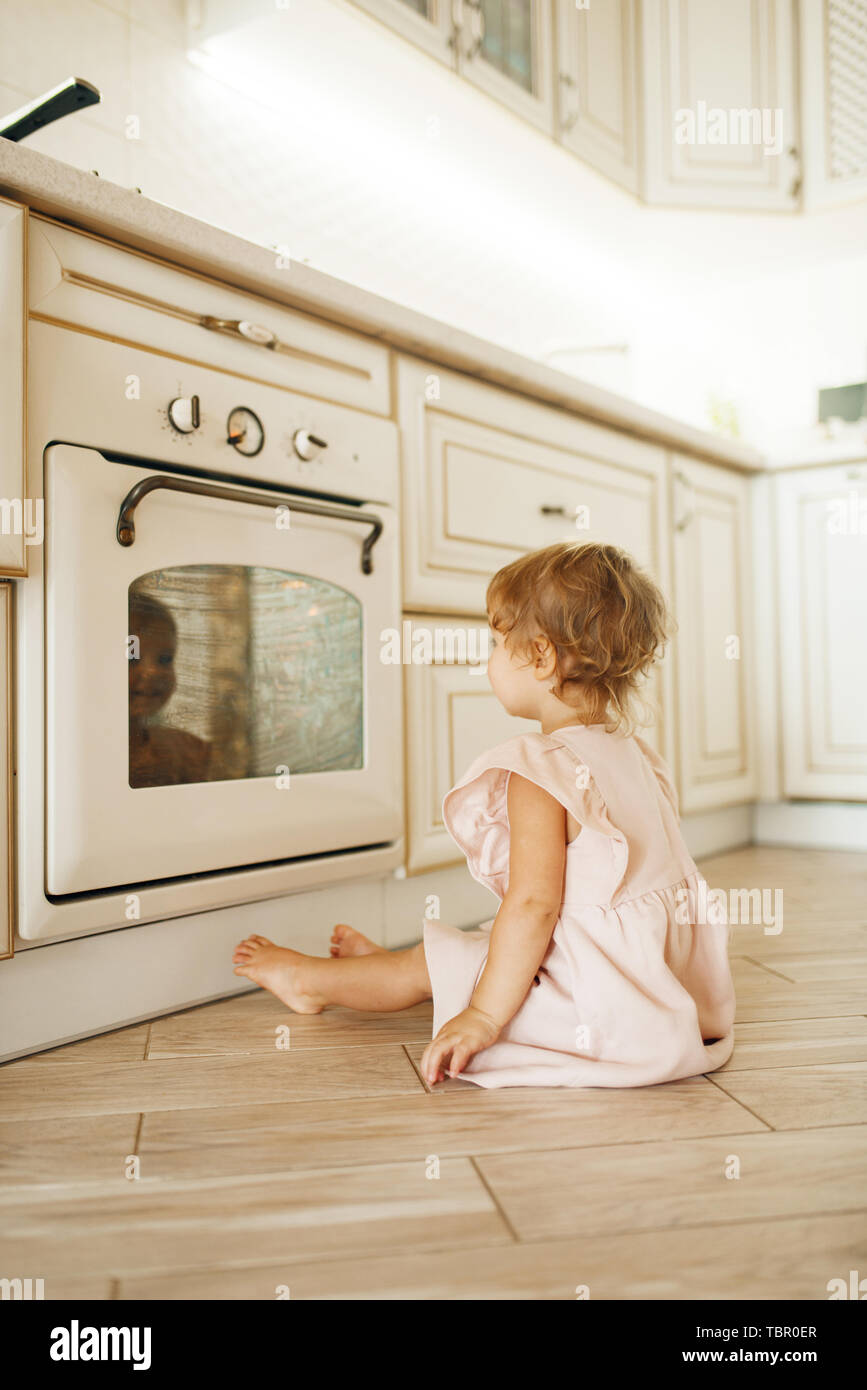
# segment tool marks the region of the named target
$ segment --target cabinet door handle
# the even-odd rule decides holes
[[[475,59],[483,46],[485,35],[485,20],[481,5],[480,0],[466,0],[470,18],[469,28],[472,41],[463,56],[465,61],[471,61]]]
[[[577,90],[577,84],[572,76],[565,72],[559,72],[559,80],[561,88],[560,105],[560,128],[561,134],[566,134],[577,124],[580,114],[580,102],[571,113],[567,111],[564,115],[565,100],[564,92],[573,92]]]
[[[689,501],[685,513],[675,521],[675,530],[684,531],[693,520],[695,513],[695,506],[694,501],[695,489],[693,483],[684,472],[676,470],[673,477],[688,491]]]
[[[135,543],[135,511],[142,499],[151,492],[160,489],[207,496],[222,500],[241,502],[273,509],[282,505],[296,511],[369,525],[371,529],[362,544],[361,567],[363,574],[372,573],[372,549],[383,530],[383,522],[377,515],[348,506],[323,503],[290,495],[258,493],[211,483],[164,475],[153,475],[141,480],[132,487],[121,502],[116,525],[116,536],[120,546],[129,547]]]

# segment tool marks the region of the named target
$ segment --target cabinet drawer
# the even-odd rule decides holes
[[[525,552],[562,540],[604,540],[624,547],[655,576],[664,577],[664,503],[665,451],[467,378],[405,358],[399,361],[398,383],[403,462],[404,528],[404,590],[406,607],[483,614],[486,587],[493,573]]]
[[[484,651],[485,625],[459,623],[445,614],[415,615],[410,619],[415,637],[426,631],[436,652],[437,645],[445,659],[423,665],[405,665],[405,691],[407,794],[407,869],[411,874],[462,861],[464,857],[446,830],[441,813],[444,796],[480,754],[520,732],[538,729],[535,723],[508,715],[491,691],[483,666],[460,659]]]
[[[391,413],[387,349],[377,343],[294,310],[163,264],[156,260],[38,218],[30,218],[30,317],[74,325],[82,330],[263,383],[383,414]],[[227,325],[241,322],[266,329],[273,335],[273,346],[264,345],[225,327],[206,326],[207,319]]]

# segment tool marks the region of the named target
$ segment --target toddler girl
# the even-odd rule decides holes
[[[471,874],[501,899],[495,918],[471,933],[426,921],[423,943],[407,950],[388,952],[346,925],[334,928],[330,959],[310,957],[252,936],[235,949],[235,973],[253,979],[298,1012],[318,1012],[330,1003],[362,1010],[399,1010],[433,997],[433,1037],[421,1061],[427,1083],[459,1075],[481,1086],[637,1086],[709,1072],[722,1065],[732,1052],[734,1002],[725,923],[695,924],[701,879],[680,833],[675,792],[665,762],[632,732],[631,704],[665,641],[668,621],[663,595],[625,553],[610,545],[563,543],[526,555],[498,572],[488,587],[487,604],[493,643],[487,670],[493,691],[508,713],[539,722],[540,732],[521,733],[477,759],[443,801],[444,824],[465,854]]]

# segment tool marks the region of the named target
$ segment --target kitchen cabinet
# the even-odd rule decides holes
[[[603,540],[624,547],[654,576],[670,599],[669,533],[666,455],[663,448],[403,355],[398,359],[397,382],[402,448],[405,621],[433,632],[454,631],[453,649],[484,627],[450,615],[484,615],[486,586],[495,571],[526,552],[562,540]],[[405,666],[408,870],[413,873],[455,862],[459,856],[441,821],[441,798],[475,756],[522,729],[537,726],[505,715],[480,671],[458,653],[438,662]],[[645,736],[668,758],[672,742],[673,666],[669,658],[657,669],[647,693],[660,713],[655,726]]]
[[[14,590],[10,582],[0,583],[0,960],[11,958],[13,954],[14,930],[13,825],[13,785],[14,773],[12,735],[12,664],[13,660],[12,635]]]
[[[459,72],[472,83],[515,111],[521,117],[549,132],[553,130],[552,37],[552,12],[550,0],[464,0],[456,6],[460,16],[455,38]]]
[[[735,0],[723,6],[713,0],[488,0],[355,0],[356,4],[558,141],[584,162],[651,204],[792,212],[834,205],[867,196],[867,149],[864,96],[867,85],[867,13],[863,0]]]
[[[402,356],[398,362],[398,407],[401,430],[403,482],[404,609],[483,615],[486,587],[493,573],[522,554],[561,540],[605,540],[624,547],[665,586],[668,578],[665,452],[661,448],[460,375]]]
[[[795,77],[795,47],[791,0],[733,0],[722,6],[715,0],[642,0],[642,56],[644,100],[644,195],[648,202],[747,209],[794,210],[798,204],[799,178],[791,151],[798,147]],[[759,138],[746,119],[749,112],[769,123]]]
[[[863,696],[867,675],[867,462],[853,465],[791,471],[775,479],[779,581],[783,793],[785,797],[867,801],[867,710]]]
[[[809,210],[867,196],[867,124],[864,111],[867,91],[867,8],[862,0],[799,0],[799,41],[803,160],[804,170],[804,206]]]
[[[635,193],[639,188],[639,155],[637,109],[640,92],[638,77],[638,44],[639,34],[637,0],[606,0],[605,4],[579,9],[572,0],[555,0],[558,44],[558,137],[571,151],[596,169]]]
[[[862,0],[738,0],[722,6],[713,0],[540,0],[354,0],[359,5],[525,119],[551,135],[583,161],[650,204],[793,212],[850,201],[867,195],[867,143],[864,136],[864,93],[867,88],[867,11]]]
[[[357,4],[403,37],[414,43],[439,60],[451,66],[454,62],[452,8],[453,0],[356,0]]]
[[[750,599],[749,480],[734,471],[675,454],[672,461],[674,502],[674,607],[678,630],[673,645],[677,676],[677,715],[680,811],[695,812],[748,801],[756,792],[753,722],[753,636]]]
[[[407,795],[407,871],[417,873],[461,861],[462,855],[444,826],[441,811],[444,794],[461,778],[473,760],[487,750],[521,732],[538,730],[535,723],[508,715],[491,691],[479,654],[484,655],[486,624],[461,622],[445,614],[429,615],[415,614],[408,618],[417,643],[427,633],[435,654],[438,640],[442,660],[405,665],[405,688]]]
[[[25,295],[27,256],[27,208],[13,202],[0,199],[0,300],[4,308],[0,320],[0,408],[4,425],[0,470],[0,575],[21,576],[27,573],[28,542],[39,544],[41,540],[41,503],[28,497],[25,443],[26,393],[26,328]]]
[[[357,5],[442,62],[455,69],[462,77],[531,123],[551,134],[554,125],[552,67],[553,35],[551,0],[354,0]]]

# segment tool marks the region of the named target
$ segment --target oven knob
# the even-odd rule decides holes
[[[198,395],[187,398],[181,397],[173,399],[168,406],[167,412],[169,421],[176,430],[183,434],[189,434],[199,427],[200,421],[200,404]]]
[[[258,416],[247,407],[236,407],[230,412],[227,422],[227,441],[240,453],[246,456],[255,456],[262,450],[265,440],[264,428]]]
[[[302,459],[308,461],[314,459],[321,451],[327,447],[327,442],[304,429],[298,429],[293,436],[293,446],[297,455]]]

